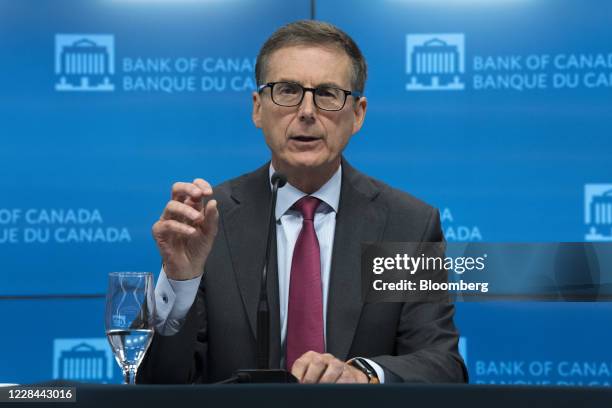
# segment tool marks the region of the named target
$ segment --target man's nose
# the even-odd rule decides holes
[[[314,101],[314,91],[305,91],[303,99],[299,107],[299,119],[305,121],[313,121],[316,108]]]

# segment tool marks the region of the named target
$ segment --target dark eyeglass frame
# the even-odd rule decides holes
[[[354,91],[350,91],[331,86],[324,86],[312,88],[305,87],[298,83],[287,81],[279,81],[275,82],[270,82],[258,86],[258,93],[261,93],[265,89],[269,87],[271,91],[270,95],[272,100],[276,105],[286,107],[292,107],[299,106],[303,101],[306,92],[312,92],[315,106],[319,109],[326,111],[338,111],[342,110],[346,103],[347,97],[351,94],[356,100],[362,97],[362,93]],[[278,84],[290,84],[298,86],[302,89],[302,95],[300,99],[296,104],[288,105],[279,104],[274,98],[274,86]],[[343,92],[344,96],[344,100],[341,106],[337,109],[328,109],[320,107],[317,103],[317,91],[321,89],[334,89]]]

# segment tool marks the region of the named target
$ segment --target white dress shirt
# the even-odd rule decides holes
[[[307,194],[288,183],[278,191],[275,217],[276,223],[280,321],[281,319],[281,366],[284,366],[285,346],[290,277],[292,258],[295,244],[302,227],[303,218],[300,212],[291,208],[295,202]],[[314,224],[320,250],[324,329],[324,335],[326,339],[326,323],[329,282],[335,228],[341,188],[342,169],[341,165],[331,178],[318,190],[310,195],[322,200],[315,213]],[[196,296],[201,277],[185,281],[177,281],[167,278],[162,267],[155,290],[156,306],[156,329],[162,335],[172,335],[178,332]],[[375,370],[381,382],[384,382],[384,371],[377,363],[367,360]],[[275,173],[274,168],[270,165],[270,177]]]

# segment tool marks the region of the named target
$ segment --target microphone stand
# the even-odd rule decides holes
[[[269,367],[270,329],[270,318],[269,303],[267,289],[267,280],[271,262],[270,258],[271,244],[272,239],[275,235],[276,222],[275,221],[275,212],[278,189],[283,187],[286,183],[286,177],[279,173],[274,173],[271,179],[272,187],[272,193],[268,223],[267,243],[264,261],[261,269],[262,275],[260,293],[257,314],[257,369],[241,369],[236,371],[232,377],[219,383],[295,383],[298,381],[291,373],[284,369],[273,369]]]

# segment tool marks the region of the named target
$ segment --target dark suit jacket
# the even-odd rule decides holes
[[[383,367],[388,381],[427,382],[467,382],[467,371],[457,349],[458,335],[453,322],[454,306],[449,303],[386,303],[366,304],[362,303],[360,265],[360,243],[367,241],[387,241],[436,242],[443,239],[437,210],[407,194],[394,189],[357,171],[343,160],[342,182],[339,209],[337,214],[328,297],[326,351],[343,361],[356,356],[369,358]],[[229,378],[237,368],[256,368],[256,315],[271,193],[267,164],[255,171],[224,183],[214,189],[220,213],[218,234],[206,264],[198,295],[180,331],[172,336],[155,335],[148,353],[139,370],[138,380],[142,383],[187,383],[214,382]],[[278,275],[273,267],[268,280],[271,312],[270,355],[271,367],[280,367],[280,340]],[[277,258],[273,249],[272,260]]]

